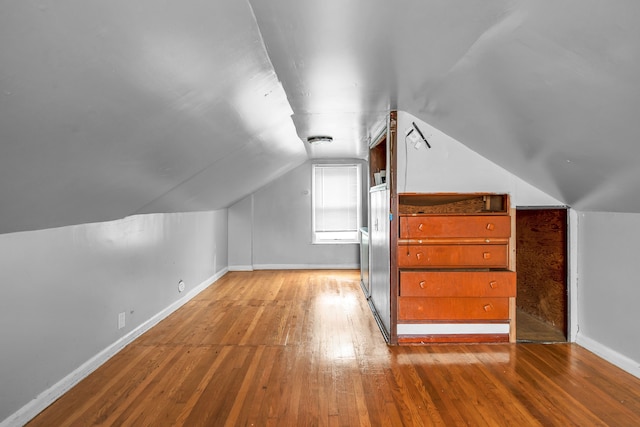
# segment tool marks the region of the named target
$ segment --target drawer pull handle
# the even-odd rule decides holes
[[[483,255],[483,259],[487,260],[491,258],[491,253],[489,252],[484,252]]]
[[[418,228],[419,231],[423,231],[423,225],[424,224],[420,223],[417,228]]]
[[[492,310],[493,308],[491,304],[485,304],[483,308],[485,312],[488,312]]]
[[[420,288],[423,289],[424,289],[425,281],[420,281],[419,284]]]
[[[489,285],[491,289],[495,289],[497,286],[497,282],[495,281],[490,281]]]
[[[416,252],[416,258],[419,260],[421,260],[423,256],[422,252],[418,252],[417,254]]]
[[[486,229],[491,231],[495,229],[495,225],[492,223],[488,223],[486,227]]]

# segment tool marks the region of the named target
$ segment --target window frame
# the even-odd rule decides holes
[[[362,225],[362,214],[363,210],[362,193],[362,165],[359,163],[313,163],[312,168],[311,205],[311,238],[312,244],[359,244],[359,232]],[[318,168],[355,168],[356,174],[356,228],[354,231],[336,232],[334,233],[349,233],[350,237],[338,238],[322,238],[323,234],[329,236],[331,232],[316,231],[316,194],[317,190],[316,179],[316,172]]]

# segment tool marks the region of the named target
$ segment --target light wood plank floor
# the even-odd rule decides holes
[[[572,344],[447,345],[387,347],[361,293],[357,271],[264,271],[230,273],[118,354],[33,420],[30,426],[150,425],[229,426],[458,426],[591,426],[595,425],[628,426],[640,425],[640,380]]]

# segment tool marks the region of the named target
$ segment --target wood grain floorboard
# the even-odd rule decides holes
[[[419,426],[640,426],[640,380],[574,344],[496,344],[407,346],[387,347],[363,296],[357,271],[261,271],[229,273],[101,366],[29,423],[33,426]]]

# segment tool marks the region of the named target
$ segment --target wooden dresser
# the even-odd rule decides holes
[[[496,194],[399,194],[396,245],[391,250],[396,252],[391,274],[396,274],[397,284],[396,330],[398,343],[459,342],[515,342],[515,309],[516,281],[513,232],[514,226],[508,196]]]

